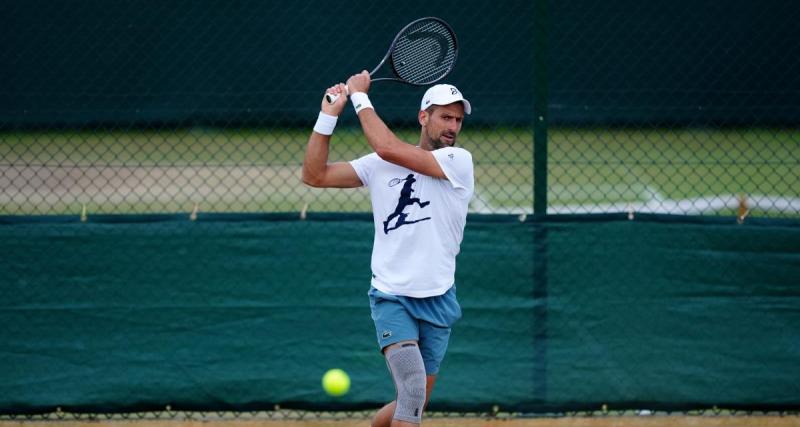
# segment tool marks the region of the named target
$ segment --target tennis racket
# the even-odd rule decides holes
[[[407,180],[406,178],[393,178],[388,182],[388,186],[391,187],[393,187]]]
[[[375,78],[370,81],[395,81],[413,85],[426,85],[434,83],[442,79],[450,73],[456,62],[458,49],[456,35],[450,26],[444,20],[434,17],[424,17],[411,22],[398,32],[384,57],[370,73],[372,77],[388,60],[393,76]],[[330,94],[325,94],[326,100],[332,105],[340,95]]]

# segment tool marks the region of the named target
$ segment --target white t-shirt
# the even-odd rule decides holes
[[[371,264],[372,272],[372,286],[385,293],[419,298],[441,295],[454,285],[455,259],[460,250],[469,202],[473,194],[474,184],[472,156],[468,151],[454,146],[431,151],[448,179],[442,179],[430,177],[386,161],[374,153],[350,162],[362,183],[370,189],[375,227],[375,234]]]

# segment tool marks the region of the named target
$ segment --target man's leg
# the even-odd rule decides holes
[[[392,420],[396,406],[396,401],[392,401],[380,409],[373,418],[371,425],[373,427],[388,427],[392,426]],[[426,396],[425,407],[426,409],[436,380],[436,375],[427,375],[426,380]],[[406,424],[397,424],[400,425],[416,425],[411,423]]]
[[[380,292],[372,287],[369,292],[372,319],[374,320],[379,347],[386,360],[387,365],[398,390],[398,399],[400,390],[411,393],[404,393],[399,401],[407,403],[400,406],[400,415],[404,412],[402,408],[409,406],[408,402],[414,399],[413,393],[418,396],[416,405],[412,403],[413,408],[420,407],[425,403],[420,400],[426,392],[425,367],[419,368],[417,363],[422,357],[418,347],[419,333],[419,322],[413,318],[400,301],[398,297]],[[391,412],[387,409],[382,411],[380,417],[374,417],[378,421],[373,425],[389,427],[397,409],[397,403],[393,402]],[[402,374],[412,379],[412,381],[404,380],[398,386],[395,374]],[[401,357],[390,358],[395,352]],[[403,348],[403,344],[413,346],[412,348]],[[392,364],[397,365],[398,369],[393,368]],[[384,416],[384,412],[388,414],[388,418]]]
[[[448,345],[451,329],[437,326],[426,322],[420,322],[420,340],[416,342],[420,347],[421,355],[424,361],[426,374],[426,392],[424,409],[426,409],[430,399],[431,394],[439,369],[440,364],[444,357]],[[396,406],[396,402],[391,402],[379,410],[373,420],[373,427],[387,427],[397,425],[416,425],[412,423],[406,424],[392,424],[392,420]],[[391,348],[393,346],[388,346],[387,349]]]
[[[412,318],[406,307],[398,301],[397,297],[385,295],[371,287],[370,294],[372,316],[375,323],[378,341],[398,390],[398,399],[386,405],[375,414],[372,425],[376,427],[415,425],[421,422],[421,417],[428,405],[441,363],[445,355],[450,335],[450,324],[455,322],[460,316],[460,310],[455,299],[455,287],[450,291],[441,297],[433,297],[438,304],[443,306],[444,313],[448,315],[446,327]],[[401,381],[401,385],[410,385],[402,389],[407,392],[401,398],[397,380],[401,374],[413,377],[413,381]],[[422,369],[418,369],[420,359],[424,365]],[[409,344],[414,347],[404,349],[403,345]],[[394,351],[398,353],[397,357],[390,357]],[[423,411],[413,415],[421,407]]]

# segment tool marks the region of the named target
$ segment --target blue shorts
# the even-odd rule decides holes
[[[417,341],[419,345],[427,375],[434,375],[438,373],[440,365],[447,349],[452,326],[461,316],[461,310],[456,297],[456,289],[454,285],[445,294],[426,298],[418,298],[390,295],[371,287],[368,293],[370,301],[371,315],[375,325],[378,343],[381,350],[390,345],[403,341]]]

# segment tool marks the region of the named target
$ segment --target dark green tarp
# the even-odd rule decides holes
[[[370,216],[311,216],[306,222],[279,216],[203,215],[196,223],[177,216],[92,216],[86,224],[67,217],[5,217],[0,224],[0,412],[121,411],[172,409],[270,409],[275,405],[311,409],[375,408],[395,394],[375,341],[367,301],[372,224]],[[755,221],[739,226],[731,219],[641,216],[632,221],[614,215],[536,218],[520,222],[515,217],[471,216],[458,260],[457,286],[465,317],[456,326],[431,405],[431,409],[490,410],[494,404],[505,410],[531,411],[612,408],[800,407],[800,227],[795,221]],[[319,385],[322,374],[333,366],[347,370],[353,379],[352,392],[339,399],[326,396]]]
[[[476,109],[469,122],[508,125],[532,123],[533,115],[533,52],[546,52],[549,124],[706,125],[797,125],[800,112],[800,50],[797,2],[782,0],[745,1],[683,0],[644,2],[636,0],[597,1],[593,0],[546,1],[547,17],[536,17],[533,0],[507,0],[501,3],[473,0],[459,2],[423,0],[397,2],[349,1],[346,6],[320,0],[299,2],[169,0],[157,2],[84,0],[75,2],[16,0],[3,2],[0,61],[7,66],[0,68],[0,128],[116,126],[262,126],[289,125],[312,126],[323,89],[379,62],[397,31],[410,21],[425,16],[439,16],[454,26],[460,45],[457,67],[446,79],[463,90]],[[384,120],[414,122],[423,89],[383,82],[370,93]],[[537,19],[546,21],[547,46],[534,46],[534,25]]]

